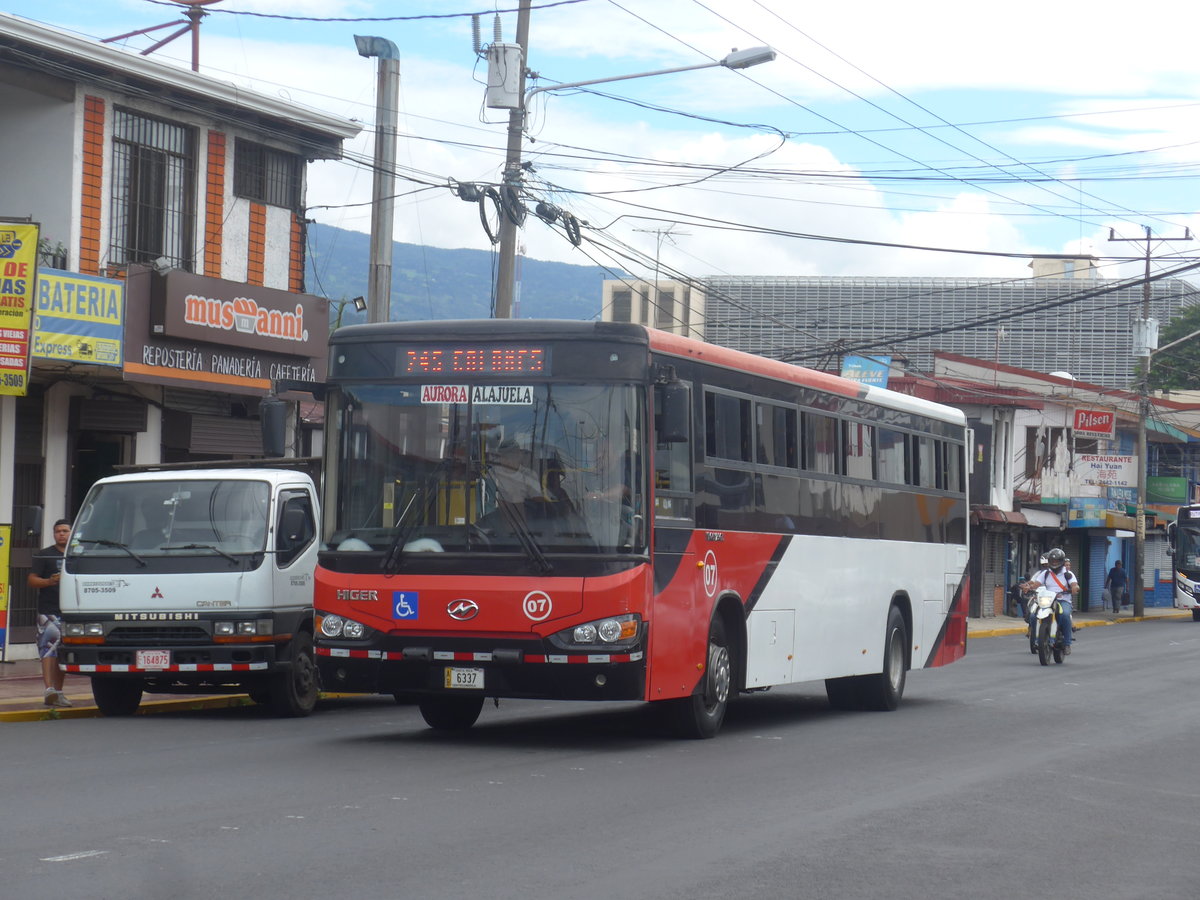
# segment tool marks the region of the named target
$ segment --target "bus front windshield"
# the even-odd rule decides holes
[[[416,384],[345,385],[330,400],[332,502],[327,507],[327,547],[341,551],[587,553],[638,553],[645,547],[643,465],[644,393],[633,385],[568,384],[441,386],[435,390]]]
[[[1200,570],[1200,526],[1182,523],[1177,526],[1176,539],[1175,565],[1179,568],[1194,572]]]

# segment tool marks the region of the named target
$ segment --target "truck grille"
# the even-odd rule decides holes
[[[107,636],[107,644],[140,645],[151,645],[155,646],[205,644],[211,643],[211,637],[205,629],[197,626],[178,626],[158,627],[136,626],[120,626],[113,629]]]

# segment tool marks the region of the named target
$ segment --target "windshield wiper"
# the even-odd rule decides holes
[[[554,569],[538,543],[525,518],[523,512],[518,511],[517,505],[506,498],[497,478],[492,477],[491,481],[496,494],[500,511],[514,532],[529,559],[534,562],[542,574],[549,574]]]
[[[211,544],[190,543],[182,545],[168,545],[158,548],[163,551],[186,550],[197,550],[202,549],[214,551],[235,564],[239,562],[236,557],[224,550]]]
[[[145,560],[131,549],[127,544],[121,542],[104,539],[93,539],[77,538],[76,540],[82,544],[92,544],[100,546],[111,547],[122,550],[135,560],[140,566],[144,567],[148,565]]]

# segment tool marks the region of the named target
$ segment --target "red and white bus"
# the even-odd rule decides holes
[[[332,337],[326,404],[324,543],[316,575],[317,659],[325,690],[414,696],[432,728],[469,729],[487,697],[662,702],[683,735],[708,738],[719,730],[730,698],[740,692],[823,678],[830,701],[838,707],[892,709],[900,702],[908,668],[945,665],[965,653],[967,586],[966,424],[962,412],[908,396],[628,323],[488,320],[372,324],[338,329]]]

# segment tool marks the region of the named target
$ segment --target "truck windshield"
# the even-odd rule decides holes
[[[345,385],[328,401],[327,412],[336,435],[330,476],[335,497],[325,516],[327,547],[343,551],[385,551],[390,556],[424,551],[525,553],[535,558],[548,553],[640,552],[645,546],[643,460],[644,405],[642,389],[632,385],[560,384],[442,387],[443,395],[432,395],[427,385]]]
[[[265,547],[269,488],[265,482],[242,480],[147,480],[96,484],[78,515],[67,554],[76,557],[127,556],[131,551],[140,558],[261,553]]]

